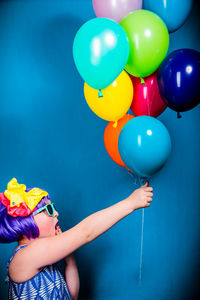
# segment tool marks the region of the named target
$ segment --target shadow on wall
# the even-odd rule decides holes
[[[190,300],[188,299],[195,300],[199,300],[200,298],[200,294],[199,277],[200,263],[199,256],[198,252],[199,254],[200,247],[198,243],[196,253],[197,254],[196,257],[197,259],[195,263],[193,263],[193,268],[191,268],[190,272],[190,276],[191,277],[187,276],[187,281],[182,283],[184,284],[182,286],[184,287],[181,294],[180,300]],[[194,279],[195,277],[195,281]]]
[[[170,34],[170,42],[169,47],[168,54],[174,51],[175,50],[183,48],[191,48],[196,50],[199,51],[200,45],[200,41],[199,37],[200,31],[200,1],[196,0],[194,4],[193,8],[185,23],[185,24],[176,31],[175,32]],[[192,33],[191,31],[192,28]]]

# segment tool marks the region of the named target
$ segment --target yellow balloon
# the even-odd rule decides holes
[[[113,83],[106,88],[101,90],[103,96],[99,98],[99,90],[91,88],[86,82],[84,85],[84,93],[87,103],[93,112],[101,118],[107,121],[115,121],[115,122],[121,118],[126,114],[130,107],[132,102],[133,96],[133,87],[132,82],[128,74],[124,70],[116,79]]]

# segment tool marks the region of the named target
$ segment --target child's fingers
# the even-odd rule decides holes
[[[151,187],[146,187],[145,186],[144,191],[153,191],[153,188]]]
[[[58,232],[61,233],[62,233],[62,231],[60,227],[58,225]]]
[[[57,235],[61,234],[62,232],[59,226],[57,226],[55,233]]]
[[[152,198],[148,197],[147,200],[147,202],[152,202]]]
[[[153,197],[153,193],[149,192],[145,192],[144,196],[148,198],[148,197],[152,198]]]
[[[151,192],[147,192],[146,195],[148,197],[153,197],[153,193]]]

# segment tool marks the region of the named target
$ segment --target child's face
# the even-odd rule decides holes
[[[39,213],[34,216],[34,219],[39,229],[40,234],[39,236],[40,238],[45,237],[54,236],[55,234],[56,227],[55,227],[58,221],[58,219],[57,218],[59,214],[58,213],[55,209],[55,211],[53,216],[49,216],[45,209],[43,211]],[[49,200],[47,200],[46,204],[51,203],[51,201]]]

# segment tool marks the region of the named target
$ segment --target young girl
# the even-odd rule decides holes
[[[75,261],[71,255],[75,250],[92,241],[109,229],[119,221],[137,209],[150,206],[153,194],[152,187],[148,187],[148,182],[143,186],[136,190],[128,197],[112,206],[97,212],[91,215],[69,230],[62,233],[58,225],[58,213],[55,209],[54,204],[50,201],[48,193],[38,188],[28,189],[22,184],[18,184],[17,180],[14,178],[8,183],[6,192],[0,194],[0,242],[7,243],[17,241],[19,246],[14,250],[12,255],[7,264],[8,272],[7,278],[9,293],[9,299],[77,299],[79,290],[79,279],[78,272]],[[66,264],[65,271],[65,280],[55,263],[64,258]]]

